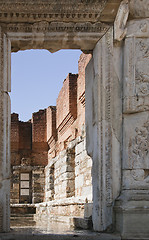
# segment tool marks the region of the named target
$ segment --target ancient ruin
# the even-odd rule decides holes
[[[0,231],[9,231],[10,213],[10,207],[9,203],[10,195],[10,103],[9,93],[11,88],[10,74],[11,64],[10,58],[11,52],[28,49],[47,49],[52,52],[62,49],[80,49],[85,53],[92,53],[92,57],[85,70],[85,113],[86,147],[87,153],[92,159],[92,172],[93,206],[92,215],[93,227],[94,231],[118,231],[124,239],[136,237],[142,239],[149,236],[149,189],[148,185],[149,169],[148,135],[149,131],[149,75],[148,71],[149,59],[149,0],[68,0],[62,1],[42,0],[0,0],[0,7],[0,129]],[[59,126],[58,133],[59,137],[64,126],[59,118],[57,123]],[[48,199],[53,196],[52,189],[49,189]],[[54,171],[53,167],[48,165],[47,172]],[[70,118],[75,114],[70,113]]]
[[[82,54],[79,61],[79,74],[73,74],[69,73],[66,79],[64,80],[63,85],[58,97],[56,106],[51,106],[32,115],[32,119],[27,122],[21,122],[18,118],[18,114],[11,114],[11,201],[11,209],[12,215],[20,212],[21,204],[27,205],[29,209],[36,208],[36,220],[43,219],[62,221],[77,225],[77,220],[84,219],[85,212],[90,208],[90,216],[86,214],[85,228],[90,222],[92,207],[92,179],[91,175],[92,159],[87,155],[86,148],[85,123],[85,68],[91,58],[91,54],[86,55]]]

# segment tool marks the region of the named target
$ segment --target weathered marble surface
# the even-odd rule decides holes
[[[5,32],[7,32],[12,45],[12,51],[16,51],[30,49],[47,49],[52,52],[62,49],[81,49],[85,52],[93,50],[98,40],[105,34],[109,27],[108,24],[114,21],[121,0],[104,0],[84,1],[80,0],[74,1],[65,0],[57,1],[35,1],[32,0],[28,1],[4,1],[0,0],[0,22]]]
[[[149,1],[147,0],[130,0],[129,7],[130,5],[130,18],[134,18],[132,19],[137,18],[135,19],[148,18],[149,16]]]
[[[125,58],[124,67],[124,105],[123,103],[124,109],[124,113],[140,112],[144,111],[149,110],[149,75],[148,71],[149,57],[149,19],[144,19],[139,21],[137,20],[133,20],[128,23],[128,30],[125,42],[124,54]],[[135,33],[134,31],[135,28]]]
[[[69,144],[67,149],[59,153],[59,155],[52,159],[50,161],[45,170],[46,179],[46,183],[45,188],[46,188],[45,197],[45,201],[47,202],[52,200],[56,200],[74,197],[82,197],[88,201],[92,201],[92,178],[91,173],[92,163],[92,159],[87,155],[86,148],[86,137],[78,137],[73,141]]]
[[[87,148],[88,154],[92,157],[93,161],[92,175],[93,179],[93,221],[94,229],[98,231],[106,230],[107,228],[112,229],[112,213],[114,201],[119,194],[121,181],[121,159],[120,155],[121,143],[121,136],[122,116],[121,111],[122,107],[121,84],[122,79],[121,76],[121,60],[122,56],[120,50],[121,49],[119,45],[115,46],[113,44],[113,28],[111,28],[103,38],[97,44],[93,52],[93,57],[86,69],[86,121],[87,143]]]
[[[149,233],[147,223],[149,220],[149,197],[148,199],[149,189],[148,185],[149,181],[149,69],[149,19],[139,19],[139,17],[147,16],[148,12],[148,1],[130,1],[130,11],[132,15],[132,6],[134,6],[133,13],[136,20],[130,20],[127,25],[127,31],[126,38],[124,42],[124,62],[123,101],[123,129],[122,168],[122,191],[120,197],[117,199],[115,208],[116,212],[116,227],[122,234],[125,239],[126,235],[128,238],[136,237],[140,238],[147,237]]]
[[[114,20],[115,16],[121,0],[87,0],[89,1],[83,0],[71,0],[73,1],[65,0],[56,1],[50,0],[46,0],[42,1],[40,0],[36,1],[32,0],[25,1],[21,0],[9,1],[11,0],[0,0],[0,21],[9,23],[12,22],[30,22],[30,23],[39,21],[43,21],[52,22],[50,21],[59,22],[90,22],[94,23],[100,21],[100,18],[109,21],[109,22]]]
[[[1,26],[0,29],[0,204],[1,212],[0,229],[3,231],[8,231],[9,229],[9,223],[10,209],[9,205],[10,193],[10,179],[9,181],[10,175],[10,99],[9,95],[10,87],[10,67],[11,49],[10,42],[6,36],[2,31]]]

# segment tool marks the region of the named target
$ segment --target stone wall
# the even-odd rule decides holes
[[[58,200],[67,198],[72,197],[78,197],[84,201],[92,201],[92,180],[91,173],[92,163],[92,159],[88,156],[85,148],[86,146],[86,141],[85,137],[79,137],[69,143],[68,147],[64,150],[59,153],[55,158],[51,159],[49,163],[45,169],[46,178],[46,182],[45,201],[55,200],[58,199]]]
[[[82,217],[84,209],[84,204],[88,202],[92,203],[92,175],[91,177],[92,159],[87,155],[86,148],[85,119],[85,67],[91,58],[91,54],[88,55],[82,54],[79,61],[79,74],[73,74],[69,73],[67,77],[63,82],[63,86],[58,96],[56,106],[50,106],[46,109],[33,114],[32,119],[27,122],[22,122],[18,120],[18,114],[12,114],[11,125],[11,147],[12,163],[11,200],[11,204],[26,203],[39,203],[44,201],[50,204],[50,210],[43,210],[43,215],[45,215],[47,211],[50,211],[53,216],[63,215],[68,216],[69,214]],[[44,217],[38,215],[42,212],[39,204],[36,218]],[[25,174],[29,174],[26,180],[21,180],[22,173]],[[20,196],[22,191],[26,192],[29,191],[28,196]],[[20,186],[30,185],[29,189]]]
[[[42,202],[44,198],[45,180],[44,167],[38,166],[23,166],[19,165],[21,166],[14,166],[12,167],[11,184],[11,199],[10,203],[12,204],[27,203],[37,203]],[[20,195],[20,174],[23,173],[29,173],[30,175],[30,187],[29,192],[30,190],[29,196],[24,196],[23,199]]]
[[[91,171],[92,167],[92,159],[87,155],[86,148],[85,119],[85,68],[91,58],[91,54],[86,55],[82,54],[79,60],[79,74],[69,74],[64,81],[63,86],[59,94],[56,107],[49,107],[47,110],[47,131],[48,129],[47,139],[49,148],[48,155],[48,164],[45,169],[45,200],[46,204],[41,204],[37,205],[36,219],[45,219],[61,221],[68,221],[74,217],[84,218],[84,204],[92,203],[92,175]],[[92,214],[90,209],[90,216]],[[90,208],[92,209],[92,204]]]
[[[33,114],[32,120],[25,122],[21,122],[18,118],[18,114],[12,114],[11,117],[11,177],[11,204],[26,203],[35,203],[42,202],[44,199],[45,177],[44,172],[44,168],[48,161],[48,145],[46,141],[47,134],[46,121],[46,112],[47,111],[43,110]],[[29,186],[26,191],[29,189],[29,194],[21,196],[21,185],[26,183],[21,182],[21,174],[24,173],[29,174],[29,182]],[[25,188],[22,188],[25,192]]]
[[[26,203],[37,203],[45,201],[57,201],[61,199],[65,200],[73,197],[82,199],[82,202],[88,201],[92,201],[92,179],[91,174],[92,160],[87,154],[86,150],[85,123],[85,68],[91,57],[90,55],[81,54],[79,62],[79,74],[68,74],[67,78],[64,81],[63,86],[59,94],[56,107],[54,106],[50,106],[46,109],[33,114],[32,119],[27,122],[22,122],[18,120],[19,116],[15,113],[11,115],[11,167],[12,171],[11,192],[11,204]],[[20,197],[21,188],[21,173],[29,173],[29,183],[30,187],[28,196]]]
[[[62,88],[59,94],[57,99],[56,110],[56,124],[58,139],[59,151],[63,150],[65,148],[65,144],[71,140],[75,138],[75,128],[71,126],[75,123],[75,121],[77,117],[77,79],[78,75],[76,74],[68,74],[67,78],[64,80]]]
[[[48,159],[49,164],[46,168],[46,187],[45,200],[47,201],[51,199],[59,199],[66,198],[74,196],[85,196],[91,200],[92,191],[91,184],[91,167],[92,165],[90,157],[88,157],[85,148],[86,148],[85,125],[85,68],[87,64],[91,58],[91,54],[88,55],[82,54],[79,60],[79,74],[69,74],[63,83],[63,86],[58,96],[56,108],[51,107],[47,109],[48,123],[48,127],[51,126],[52,131],[48,130],[48,135],[49,137],[48,142],[49,146]]]
[[[80,138],[79,136],[75,149],[75,196],[80,197],[82,197],[87,203],[88,201],[92,202],[92,173],[91,175],[92,167],[92,159],[87,155],[86,148],[86,139],[85,137]]]

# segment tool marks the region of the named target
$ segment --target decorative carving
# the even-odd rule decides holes
[[[138,72],[137,68],[136,70],[136,94],[139,95],[148,95],[149,93],[149,74],[145,74],[142,72]]]
[[[45,21],[41,21],[33,24],[25,23],[20,23],[16,24],[12,23],[8,24],[2,24],[3,31],[7,33],[7,35],[11,41],[12,52],[15,52],[19,50],[31,49],[32,48],[38,49],[42,48],[47,49],[52,52],[62,49],[68,48],[73,49],[80,49],[87,52],[93,49],[98,40],[106,33],[109,28],[108,24],[100,23],[88,23],[90,22],[82,23],[78,23],[68,22],[70,23],[62,22],[52,22],[50,23]]]
[[[130,14],[131,18],[137,18],[142,19],[140,18],[145,18],[149,17],[149,1],[147,0],[130,0],[130,4],[129,2],[130,8]]]
[[[105,156],[104,155],[105,161],[105,171],[104,176],[105,174],[106,193],[106,205],[107,207],[111,207],[113,203],[113,198],[112,179],[112,174],[111,155],[111,150],[112,152],[111,143],[111,138],[112,134],[111,125],[111,78],[112,80],[111,73],[112,73],[111,69],[111,65],[112,47],[113,43],[112,34],[114,32],[108,31],[106,35],[105,36],[106,51],[105,52],[105,58],[107,61],[106,65],[107,65],[106,69],[105,70],[105,91],[106,93],[104,109],[105,107],[105,113],[106,123],[102,123],[103,126],[102,127],[104,130],[104,132],[102,133],[104,137],[103,141],[103,145],[102,148],[104,148]]]
[[[138,169],[136,170],[131,170],[131,174],[132,176],[134,181],[143,181],[145,176],[144,170],[142,169]]]
[[[26,1],[22,1],[18,0],[11,2],[13,1],[1,1],[0,6],[0,21],[5,22],[7,22],[11,20],[11,22],[24,22],[26,18],[28,22],[30,21],[34,22],[38,20],[45,20],[49,22],[52,21],[75,21],[77,18],[77,21],[91,21],[96,22],[104,8],[108,0],[71,0],[73,1],[65,0],[56,1],[52,0],[48,1],[48,0],[41,1],[41,0],[36,1],[36,4],[34,0]]]
[[[134,36],[139,38],[140,36],[140,38],[143,37],[143,38],[145,37],[149,37],[149,20],[148,18],[146,19],[142,19],[138,21],[140,22],[138,22],[134,20],[128,22],[127,29],[128,29],[127,33],[127,37],[131,37]],[[135,28],[135,32],[134,30]]]
[[[136,90],[136,94],[137,96],[148,95],[149,93],[149,75],[148,71],[149,57],[149,41],[145,39],[136,39],[136,48],[137,54],[135,66],[135,76]]]
[[[125,97],[124,100],[124,110],[125,114],[127,111],[127,113],[132,112],[137,112],[135,111],[139,112],[143,110],[144,111],[149,110],[149,96],[143,95],[145,96],[135,96]]]
[[[126,36],[127,30],[127,28],[125,28],[127,21],[129,13],[129,9],[128,0],[123,0],[120,5],[116,18],[114,24],[114,36],[115,40],[119,41],[124,40],[122,39]]]
[[[133,162],[133,165],[137,162],[138,167],[142,167],[142,164],[149,160],[149,120],[147,120],[141,128],[136,127],[135,130],[135,137],[131,138],[129,144],[130,149],[131,149],[129,157]]]
[[[149,38],[143,38],[137,37],[139,38],[128,38],[126,39],[125,58],[125,65],[126,67],[124,73],[125,71],[125,76],[124,93],[125,97],[124,98],[124,112],[138,112],[142,111],[149,110],[149,74],[148,70],[149,60]],[[146,25],[142,25],[142,29],[146,30]]]
[[[41,22],[35,23],[31,25],[32,24],[25,24],[27,23],[21,24],[13,24],[3,25],[3,28],[8,32],[31,32],[41,32],[45,33],[52,32],[92,32],[105,33],[109,28],[109,26],[103,23],[98,22],[93,24],[88,22],[84,23],[71,23],[57,22],[53,22],[49,23],[45,21],[43,21]]]

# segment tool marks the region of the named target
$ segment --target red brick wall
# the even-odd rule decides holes
[[[77,121],[77,125],[78,135],[82,134],[81,133],[83,123],[84,125],[85,123],[85,69],[87,65],[92,57],[92,55],[90,54],[84,54],[82,53],[78,62],[78,69],[79,71],[77,85],[77,114],[78,112]]]
[[[55,139],[57,138],[56,123],[56,107],[54,106],[49,106],[47,109],[47,142],[53,135],[54,140]]]
[[[46,120],[46,109],[44,110],[40,110],[39,112],[33,113],[32,118],[32,141],[35,142],[45,142],[47,141],[47,137]]]
[[[40,110],[39,112],[33,113],[32,118],[32,165],[35,165],[46,166],[48,161],[47,151],[48,153],[47,135],[47,122],[46,109],[44,110]]]
[[[14,151],[16,150],[16,152],[19,148],[19,123],[18,114],[13,113],[12,115],[11,113],[11,150]]]
[[[17,113],[12,115],[12,119],[11,142],[12,152],[16,151],[16,152],[24,149],[28,150],[31,149],[31,161],[32,165],[40,165],[45,166],[47,162],[47,156],[48,146],[50,150],[49,153],[50,156],[55,156],[55,154],[67,147],[67,144],[73,139],[80,135],[82,130],[82,125],[85,124],[85,68],[91,58],[91,54],[85,55],[86,54],[81,54],[78,64],[79,74],[73,74],[69,73],[67,77],[64,81],[63,86],[59,94],[56,107],[51,106],[45,110],[41,110],[33,115],[31,123],[27,122],[28,123],[19,122]],[[17,152],[15,156],[12,161],[19,162]],[[32,142],[31,139],[31,126],[32,128]]]
[[[39,165],[44,166],[47,164],[48,160],[47,154],[48,150],[47,137],[47,122],[46,109],[42,110],[38,111],[40,112],[33,113],[32,120],[32,164],[35,165]]]
[[[56,145],[53,148],[56,152],[57,153],[65,148],[66,148],[70,141],[74,139],[82,134],[82,128],[84,124],[85,126],[85,69],[92,56],[91,54],[86,55],[82,53],[79,60],[78,64],[79,74],[68,74],[67,78],[63,81],[63,86],[58,96],[56,108],[57,109],[56,116],[56,124],[58,139],[57,138],[57,143],[55,143],[51,141],[49,144],[50,149],[49,153],[49,157],[52,151],[51,147],[51,143]],[[49,135],[48,140],[52,133],[49,131],[54,131],[49,129],[48,132]],[[48,128],[51,128],[50,124]]]
[[[32,144],[32,126],[31,122],[23,122],[19,121],[19,150],[31,150]]]
[[[77,74],[73,74],[69,73],[67,77],[64,81],[63,86],[58,96],[57,101],[57,105],[56,103],[57,109],[57,129],[69,113],[76,119],[77,113],[77,79],[78,75]]]
[[[26,165],[39,166],[46,166],[48,162],[48,146],[46,136],[47,136],[46,131],[47,133],[46,114],[46,110],[42,110],[37,113],[33,113],[33,118],[31,122],[22,122],[18,120],[18,114],[12,114],[11,119],[11,164],[14,165],[20,165],[23,161]]]
[[[56,123],[58,138],[57,148],[57,152],[58,152],[64,149],[66,145],[66,141],[67,142],[73,139],[74,139],[74,135],[75,129],[73,128],[72,130],[72,125],[73,125],[77,117],[77,82],[78,74],[73,74],[69,73],[67,77],[64,81],[63,86],[60,92],[58,97],[57,102],[56,108],[57,108],[56,118],[57,124]]]
[[[11,116],[11,164],[14,165],[19,165],[20,163],[20,157],[18,153],[19,151],[19,123],[18,114],[13,113]]]

